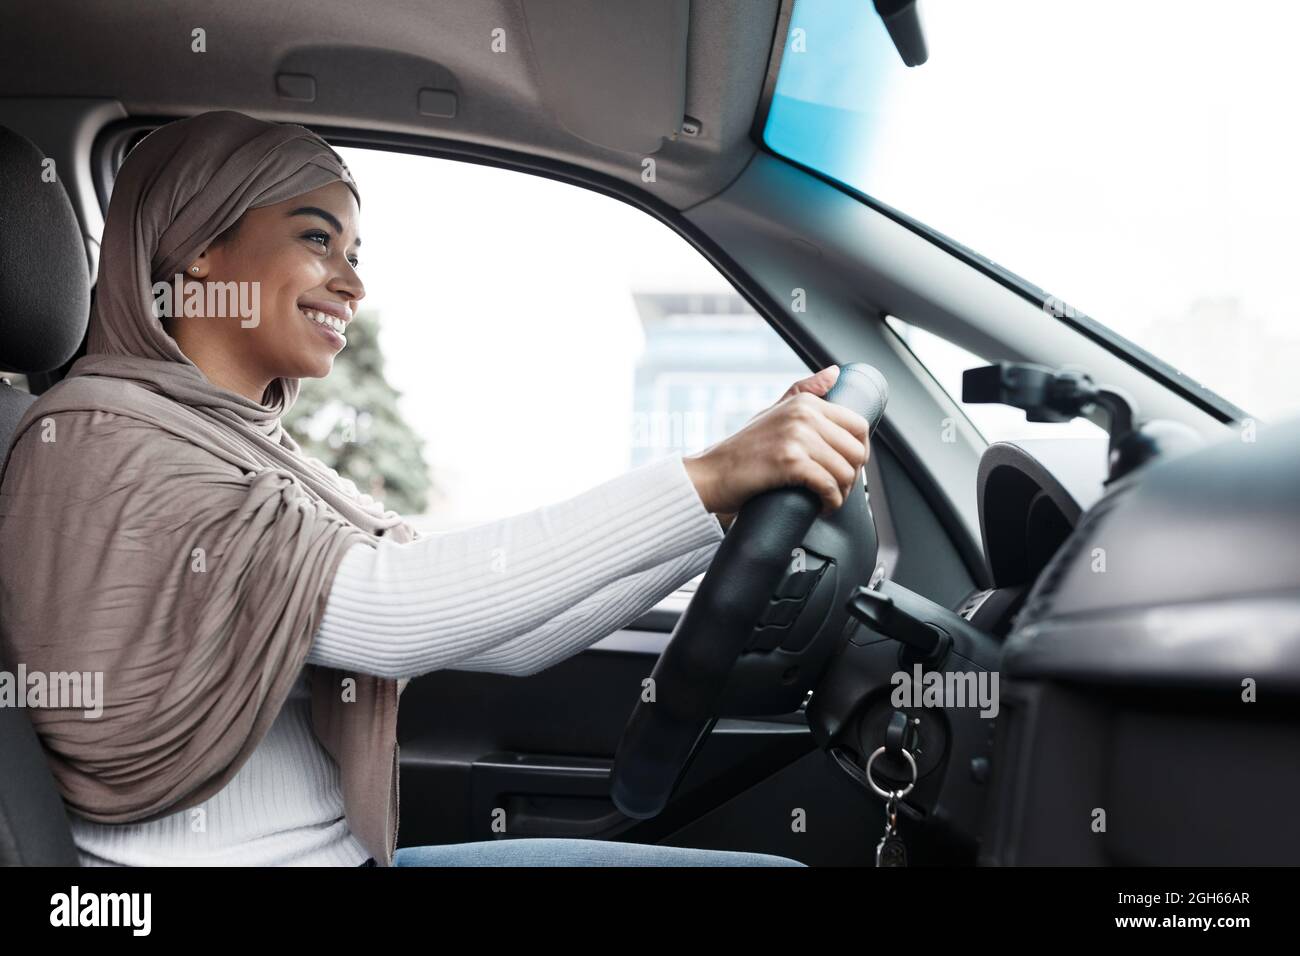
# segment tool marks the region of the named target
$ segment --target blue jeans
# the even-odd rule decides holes
[[[728,866],[754,867],[783,866],[797,867],[805,865],[792,859],[766,854],[565,838],[526,838],[444,845],[399,848],[394,855],[394,866],[459,867],[561,867],[584,866],[627,867],[636,866],[667,867]]]

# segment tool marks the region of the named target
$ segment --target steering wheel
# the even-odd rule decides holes
[[[796,710],[821,673],[845,632],[848,598],[874,571],[878,543],[864,484],[864,469],[860,469],[853,490],[838,511],[819,519],[820,498],[804,486],[772,489],[750,498],[739,511],[685,612],[680,618],[645,687],[622,734],[613,766],[610,798],[625,816],[644,820],[660,813],[720,714],[788,713]],[[824,399],[863,414],[874,432],[887,402],[887,385],[880,372],[868,364],[846,364]]]

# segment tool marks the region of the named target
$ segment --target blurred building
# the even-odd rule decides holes
[[[646,347],[635,370],[630,468],[674,452],[695,452],[738,430],[758,412],[775,402],[794,381],[810,374],[787,344],[737,293],[641,293],[633,295],[644,329]]]

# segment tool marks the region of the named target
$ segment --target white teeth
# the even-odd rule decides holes
[[[347,324],[342,319],[314,310],[303,308],[299,310],[309,319],[332,330],[338,334],[343,335]]]

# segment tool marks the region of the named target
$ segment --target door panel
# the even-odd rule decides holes
[[[522,837],[561,836],[783,853],[812,860],[847,856],[833,848],[858,827],[854,819],[878,816],[868,799],[818,751],[801,713],[759,720],[719,720],[665,812],[653,820],[635,821],[621,816],[608,797],[613,754],[645,677],[651,672],[667,634],[629,629],[617,632],[590,650],[528,678],[442,670],[415,680],[403,694],[399,733],[401,748],[401,846]],[[818,835],[791,827],[794,812],[819,805]]]

